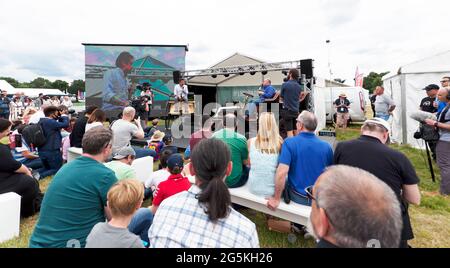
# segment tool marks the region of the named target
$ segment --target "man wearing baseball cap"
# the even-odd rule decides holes
[[[379,118],[374,118],[365,122],[361,129],[361,137],[355,140],[342,142],[337,145],[334,156],[334,164],[351,166],[365,170],[371,173],[387,184],[397,196],[401,206],[403,225],[401,244],[398,246],[403,248],[408,247],[408,241],[414,238],[413,232],[408,212],[408,208],[409,204],[419,205],[421,198],[418,186],[419,180],[413,166],[407,157],[402,153],[392,149],[386,145],[389,135],[389,125],[387,121]],[[379,200],[374,200],[374,202],[382,202]]]
[[[426,87],[422,90],[425,90],[428,96],[421,101],[420,106],[420,110],[423,111],[431,113],[436,113],[437,111],[437,106],[436,99],[438,90],[440,89],[438,85],[432,84],[431,84]]]
[[[127,146],[122,148],[116,152],[113,156],[113,161],[105,164],[105,166],[114,171],[116,176],[118,180],[129,179],[136,179],[136,172],[131,166],[136,157],[136,154],[132,147]]]

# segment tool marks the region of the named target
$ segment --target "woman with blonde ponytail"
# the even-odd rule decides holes
[[[227,145],[219,139],[204,139],[196,145],[191,155],[190,173],[195,177],[195,183],[187,192],[183,192],[166,199],[159,207],[149,232],[150,247],[157,248],[251,248],[259,247],[259,242],[256,230],[255,224],[231,207],[231,199],[229,191],[225,183],[225,179],[232,171],[231,153]]]
[[[275,176],[278,163],[278,159],[283,140],[279,133],[279,129],[275,117],[274,113],[261,113],[259,120],[259,130],[256,137],[248,141],[250,169],[248,184],[249,185],[249,189],[253,194],[264,197],[270,197],[274,195],[275,187]]]

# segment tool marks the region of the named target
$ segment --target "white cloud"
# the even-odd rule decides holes
[[[315,58],[316,72],[322,76],[327,76],[328,52],[325,40],[330,39],[332,43],[332,66],[335,76],[351,81],[357,65],[362,72],[390,70],[424,57],[448,50],[450,41],[450,25],[447,20],[450,3],[444,0],[381,1],[345,0],[296,1],[252,0],[166,1],[156,0],[102,1],[48,0],[1,1],[0,6],[2,13],[0,20],[0,76],[13,76],[22,81],[28,81],[38,76],[53,78],[75,79],[84,77],[84,48],[80,43],[189,44],[190,50],[187,55],[187,69],[205,68],[237,51],[252,56],[270,61],[294,60],[306,58]]]

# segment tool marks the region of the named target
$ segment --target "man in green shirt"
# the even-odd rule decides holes
[[[136,172],[131,166],[136,157],[136,154],[132,147],[128,146],[120,149],[113,157],[113,161],[105,164],[105,166],[114,171],[116,176],[118,180],[131,179],[136,179]]]
[[[75,160],[63,166],[55,176],[46,193],[41,208],[40,216],[30,241],[29,247],[41,248],[85,247],[86,238],[95,225],[106,220],[107,193],[112,185],[117,182],[114,172],[102,164],[111,156],[112,146],[112,131],[105,128],[95,128],[85,133],[82,144],[84,154]]]
[[[246,184],[249,175],[248,160],[248,154],[247,139],[242,135],[234,131],[237,123],[235,115],[231,114],[227,114],[223,123],[224,125],[224,129],[217,131],[212,137],[220,140],[227,144],[231,152],[231,156],[233,165],[232,173],[226,179],[226,183],[229,188],[237,188],[241,187]]]

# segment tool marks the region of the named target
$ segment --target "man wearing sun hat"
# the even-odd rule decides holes
[[[409,204],[419,205],[421,197],[418,186],[419,180],[414,168],[409,159],[403,154],[385,145],[389,136],[389,123],[381,118],[374,118],[365,122],[361,129],[361,137],[351,141],[341,142],[337,145],[334,156],[334,164],[339,165],[345,165],[362,169],[371,173],[387,184],[393,190],[401,204],[401,208],[403,221],[402,240],[400,247],[408,247],[408,241],[414,238],[413,232],[408,212],[408,208]]]
[[[339,97],[334,103],[337,113],[336,121],[337,127],[338,128],[342,128],[346,129],[347,128],[348,120],[350,119],[349,114],[350,101],[347,98],[346,94],[344,93],[343,93],[339,95]]]

